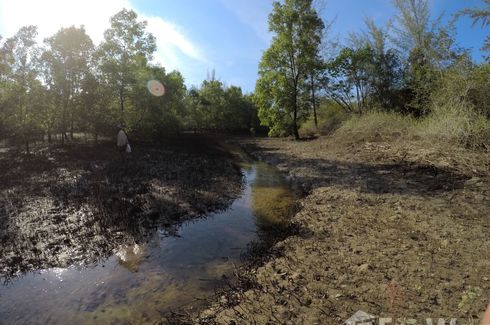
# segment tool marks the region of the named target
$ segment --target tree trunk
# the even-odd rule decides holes
[[[316,108],[316,96],[315,91],[314,78],[312,73],[311,75],[311,84],[312,98],[312,102],[314,117],[314,121],[316,129],[318,129],[318,124]]]
[[[28,154],[30,153],[29,146],[29,142],[26,138],[25,143],[25,147],[27,155]]]
[[[67,116],[66,118],[67,103],[67,99],[64,99],[63,106],[62,118],[61,137],[61,145],[63,146],[65,142],[66,132],[67,126],[66,128],[66,124]]]
[[[317,118],[316,105],[315,100],[313,104],[314,120],[315,128],[318,129],[318,122]]]
[[[124,92],[122,88],[121,88],[119,92],[120,107],[121,113],[121,119],[123,118],[124,108]]]
[[[71,122],[70,129],[70,135],[72,142],[74,139],[74,120],[73,113],[72,111],[71,118],[70,124]]]
[[[298,130],[297,121],[297,109],[295,106],[294,110],[293,123],[293,133],[295,137],[295,140],[299,140],[300,138]]]
[[[52,138],[51,131],[48,131],[48,135],[47,133],[48,137],[48,143],[51,144],[52,142]]]

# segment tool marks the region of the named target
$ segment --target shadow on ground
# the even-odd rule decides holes
[[[261,148],[252,143],[246,143],[245,149],[259,159],[267,161],[279,166],[287,166],[288,171],[294,169],[294,178],[307,192],[317,187],[337,185],[347,189],[354,189],[364,193],[409,195],[424,196],[438,195],[442,192],[463,188],[465,182],[468,178],[450,169],[441,168],[431,165],[414,163],[403,161],[396,163],[382,163],[376,164],[344,161],[319,158],[309,159],[301,158],[279,152],[273,148]]]

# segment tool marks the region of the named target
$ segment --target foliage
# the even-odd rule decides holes
[[[350,34],[350,43],[327,60],[320,55],[329,43],[325,36],[325,26],[312,4],[312,0],[285,0],[275,3],[269,18],[269,28],[274,35],[270,47],[264,52],[259,65],[259,76],[254,94],[244,94],[239,87],[226,85],[216,79],[214,71],[199,87],[186,88],[184,78],[177,70],[169,72],[151,60],[156,48],[154,37],[146,31],[146,22],[140,21],[134,11],[122,10],[110,19],[111,24],[99,46],[95,46],[83,27],[63,28],[39,45],[36,26],[24,26],[12,37],[0,40],[0,139],[9,138],[29,151],[30,142],[61,135],[62,144],[73,139],[77,132],[91,133],[97,141],[98,136],[114,136],[116,124],[122,123],[131,137],[155,141],[184,130],[199,131],[254,133],[263,131],[259,123],[273,136],[299,136],[299,129],[303,126],[302,134],[344,134],[352,132],[368,139],[378,133],[388,134],[397,133],[457,143],[476,148],[488,148],[490,129],[490,67],[488,63],[474,64],[467,50],[458,48],[454,36],[454,22],[441,25],[441,19],[431,19],[427,0],[393,0],[397,14],[388,26],[377,26],[372,19],[365,18],[365,31]],[[488,10],[484,8],[468,8],[458,15],[468,15],[488,27]],[[165,96],[153,97],[147,89],[148,80],[158,80],[165,86]],[[348,119],[348,114],[365,115]]]
[[[144,69],[146,65],[151,59],[153,54],[156,49],[155,38],[150,34],[145,32],[146,22],[138,22],[136,12],[124,9],[110,18],[111,26],[104,34],[104,40],[100,46],[97,54],[98,64],[105,80],[118,99],[120,110],[117,117],[122,121],[124,121],[125,104],[128,97],[132,95],[131,92],[138,82],[137,76],[140,69]]]
[[[431,38],[437,26],[438,21],[431,23],[429,4],[427,0],[393,0],[393,4],[397,10],[392,27],[394,31],[392,38],[392,42],[407,53],[413,48],[417,48],[428,50],[431,46]]]
[[[417,123],[415,119],[412,117],[393,112],[371,111],[361,116],[353,116],[342,124],[340,128],[335,132],[334,136],[339,139],[343,138],[347,140],[354,141],[362,140],[369,141],[373,141],[388,137],[402,137],[407,139],[414,135],[414,127]]]
[[[486,27],[490,26],[490,0],[484,0],[485,5],[486,3],[486,8],[467,8],[457,13],[456,17],[463,16],[461,15],[466,15],[470,16],[473,20],[473,25],[474,25],[480,22],[482,27]],[[490,36],[486,36],[484,44],[482,50],[490,52]],[[490,53],[486,58],[487,61],[490,61]]]
[[[5,120],[11,127],[16,140],[25,144],[26,151],[29,152],[29,143],[39,130],[36,123],[38,119],[38,112],[33,108],[37,104],[35,95],[38,94],[41,87],[40,83],[37,79],[39,72],[38,62],[39,52],[35,39],[37,35],[37,29],[34,25],[20,28],[18,33],[4,42],[2,52],[2,59],[8,68],[4,78],[6,93],[4,98],[5,116]]]
[[[250,95],[244,95],[239,87],[226,87],[218,80],[205,80],[200,89],[186,89],[183,76],[177,71],[168,72],[162,67],[151,62],[156,47],[154,37],[145,31],[146,22],[139,21],[134,11],[124,9],[113,16],[110,21],[111,25],[104,35],[104,39],[99,46],[95,46],[83,27],[65,27],[44,41],[44,46],[39,46],[36,41],[37,31],[35,26],[22,27],[15,36],[0,43],[0,140],[7,138],[16,143],[23,143],[29,152],[29,141],[47,138],[50,144],[56,136],[61,135],[61,144],[74,138],[75,133],[83,132],[93,134],[95,141],[101,136],[114,136],[116,125],[122,123],[132,139],[158,140],[186,129],[199,130],[243,131],[247,132],[258,127],[257,111]],[[149,80],[159,80],[165,86],[165,95],[160,97],[152,96],[146,87]]]
[[[309,137],[314,136],[318,134],[323,135],[330,135],[340,127],[349,117],[348,113],[339,105],[335,102],[330,100],[323,100],[318,107],[317,121],[315,122],[311,117],[302,125],[301,130],[302,135]]]
[[[457,14],[462,15],[466,15],[470,16],[473,20],[475,25],[476,24],[481,21],[482,26],[486,26],[490,25],[490,0],[484,0],[484,4],[485,3],[487,7],[485,8],[468,8],[464,9]]]
[[[69,28],[62,28],[53,36],[45,40],[47,47],[42,55],[43,75],[45,84],[53,102],[47,102],[45,105],[45,114],[43,114],[43,126],[44,130],[50,138],[54,127],[55,119],[60,117],[60,127],[62,135],[62,141],[64,141],[69,126],[72,140],[77,112],[81,110],[80,103],[80,96],[83,91],[82,85],[86,82],[85,79],[89,77],[89,65],[94,49],[92,41],[83,28],[77,28],[73,26]],[[56,116],[56,112],[52,108],[57,104],[61,107],[60,116]]]
[[[360,49],[343,48],[338,56],[332,60],[327,65],[327,69],[329,77],[329,84],[326,90],[328,95],[348,112],[355,112],[360,113],[369,107],[368,99],[370,83],[369,83],[372,65],[373,51],[369,46]]]
[[[392,42],[399,48],[401,53],[408,53],[408,57],[405,58],[407,66],[405,72],[406,100],[405,111],[416,116],[420,116],[428,113],[428,103],[430,95],[437,81],[437,70],[449,62],[453,54],[452,48],[454,41],[451,33],[452,25],[445,26],[441,26],[441,15],[437,19],[431,20],[428,0],[393,0],[394,5],[398,13],[394,18],[394,22],[391,26],[394,32],[391,36]]]
[[[308,78],[312,71],[316,67],[320,43],[322,39],[322,32],[324,25],[312,5],[312,0],[287,0],[283,3],[275,2],[273,11],[269,17],[269,28],[275,35],[270,46],[264,53],[259,65],[259,78],[256,84],[255,102],[259,108],[259,117],[262,124],[270,127],[270,135],[286,135],[293,134],[297,140],[299,136],[298,130],[300,123],[308,117],[310,109]]]
[[[243,94],[241,88],[235,86],[225,87],[222,82],[212,79],[210,80],[204,80],[200,89],[196,88],[191,88],[187,94],[187,103],[185,113],[182,117],[184,121],[184,125],[187,129],[200,130],[208,130],[234,132],[248,132],[252,129],[256,130],[258,126],[257,113],[256,109],[251,97]]]
[[[431,95],[431,113],[425,120],[421,121],[421,130],[424,135],[429,135],[436,138],[457,142],[464,145],[476,148],[488,148],[490,143],[490,122],[488,119],[488,102],[489,64],[482,65],[481,67],[474,68],[471,63],[467,59],[459,62],[449,69],[445,71],[435,91]]]

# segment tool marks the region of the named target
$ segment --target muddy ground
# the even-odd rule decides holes
[[[120,245],[144,242],[158,228],[171,234],[177,225],[187,219],[203,216],[209,212],[224,208],[241,192],[242,177],[231,156],[209,139],[194,137],[185,137],[155,146],[135,144],[133,153],[129,156],[120,154],[112,143],[95,145],[75,144],[57,147],[38,146],[29,156],[11,148],[3,148],[0,153],[0,278],[4,281],[29,271],[51,267],[64,267],[74,264],[86,264],[98,261],[112,255]]]
[[[214,306],[204,311],[194,322],[205,324],[341,324],[359,310],[375,315],[393,318],[393,324],[426,324],[425,318],[458,318],[458,324],[476,324],[490,298],[490,154],[451,146],[378,138],[353,142],[324,138],[300,142],[282,139],[242,139],[238,141],[251,155],[277,166],[303,188],[305,195],[299,202],[299,211],[291,220],[299,231],[273,247],[267,260],[258,268],[241,268],[241,280],[233,289],[223,293]]]

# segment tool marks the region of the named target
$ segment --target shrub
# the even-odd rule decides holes
[[[338,104],[331,102],[323,102],[319,107],[317,111],[318,128],[315,127],[314,118],[312,114],[307,121],[301,126],[301,131],[302,135],[307,136],[313,136],[317,134],[324,135],[328,135],[333,133],[349,116]]]
[[[360,116],[353,116],[349,119],[345,121],[335,133],[335,137],[340,138],[345,138],[355,140],[376,140],[382,137],[402,137],[407,138],[413,135],[413,127],[417,122],[415,118],[397,113],[377,111],[372,111]]]
[[[473,68],[467,64],[460,63],[451,69],[445,72],[436,91],[432,94],[431,103],[431,112],[426,118],[421,121],[417,131],[421,135],[430,138],[446,141],[457,142],[466,146],[477,148],[488,148],[490,144],[490,122],[487,118],[490,112],[488,107],[490,98],[488,92],[489,80],[483,76],[489,71],[489,65],[485,65],[475,68]]]
[[[431,114],[421,121],[416,127],[416,133],[422,137],[440,141],[457,143],[474,148],[489,148],[490,140],[490,121],[468,104],[463,102],[459,103],[448,101],[446,104],[433,107]]]

